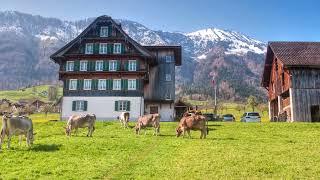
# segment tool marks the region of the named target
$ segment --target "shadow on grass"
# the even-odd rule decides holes
[[[219,124],[208,124],[210,125],[206,125],[209,126],[223,126]]]
[[[34,145],[31,149],[32,151],[41,152],[52,152],[60,150],[60,147],[63,145],[59,144],[36,144],[38,145]]]
[[[224,141],[225,140],[239,140],[235,138],[211,138],[214,140]]]
[[[176,135],[174,134],[161,134],[158,136],[169,137],[176,137]]]

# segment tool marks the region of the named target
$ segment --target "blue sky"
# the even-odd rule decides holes
[[[239,31],[259,40],[266,41],[276,40],[303,41],[320,41],[320,1],[314,0],[302,0],[298,1],[292,0],[49,0],[0,0],[0,11],[13,10],[50,17],[55,17],[67,20],[75,20],[90,17],[98,16],[104,14],[112,16],[114,18],[123,18],[139,22],[152,29],[156,30],[189,32],[210,27],[215,27]]]

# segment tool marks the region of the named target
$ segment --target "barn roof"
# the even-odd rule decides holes
[[[283,64],[285,68],[290,68],[294,67],[299,68],[299,67],[304,68],[320,68],[320,42],[269,42],[268,45],[263,74],[262,79],[262,86],[267,87],[269,83],[272,64],[274,57],[275,57]]]

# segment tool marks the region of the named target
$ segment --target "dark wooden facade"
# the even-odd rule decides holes
[[[262,86],[268,90],[269,108],[269,116],[271,121],[291,121],[316,122],[320,121],[320,112],[319,108],[320,104],[320,56],[318,55],[320,52],[320,43],[309,42],[271,42],[268,46],[264,71],[262,81]]]

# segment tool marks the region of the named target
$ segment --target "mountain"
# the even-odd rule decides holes
[[[262,72],[264,54],[266,50],[266,44],[235,31],[210,28],[188,33],[168,32],[152,30],[139,23],[128,20],[119,19],[115,21],[120,23],[125,31],[134,39],[138,42],[144,45],[181,45],[183,49],[183,65],[177,68],[177,92],[183,94],[195,93],[212,94],[212,90],[208,85],[213,77],[218,84],[219,96],[225,99],[236,100],[242,100],[249,94],[253,94],[260,97],[264,95],[264,91],[259,86],[260,76]],[[58,66],[49,60],[49,56],[84,30],[95,18],[90,18],[77,21],[65,21],[54,18],[47,18],[14,11],[5,11],[0,13],[0,89],[14,89],[36,84],[52,83],[56,83],[58,78]]]

